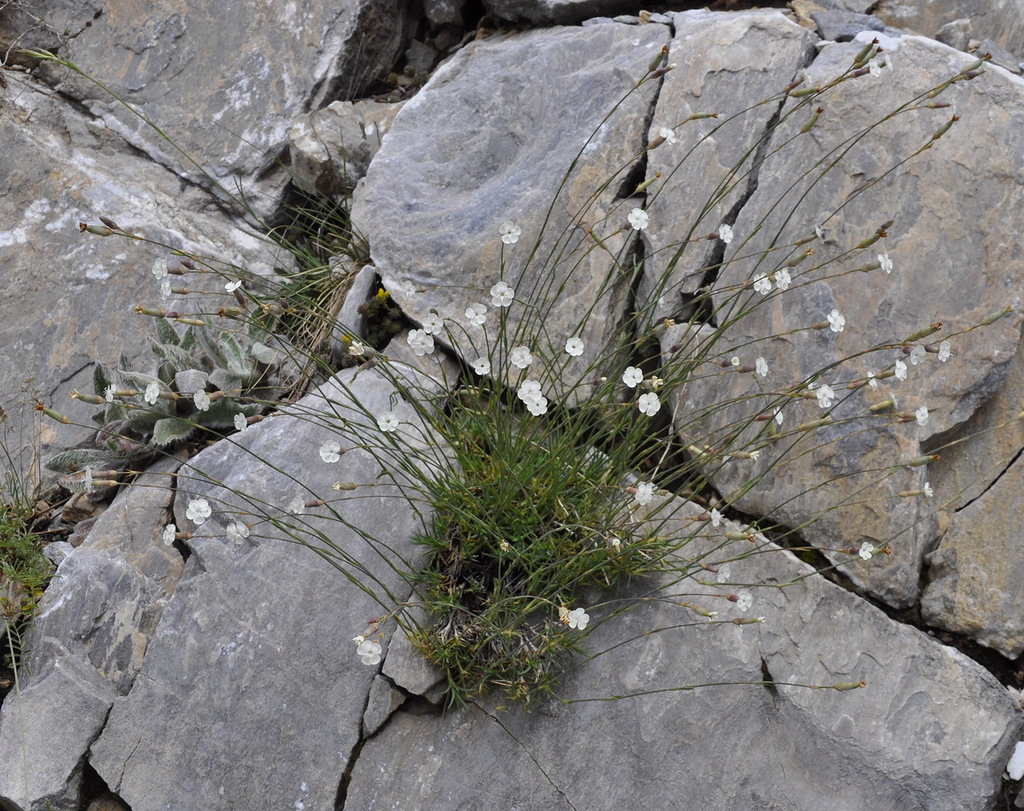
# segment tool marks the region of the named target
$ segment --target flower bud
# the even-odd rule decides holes
[[[198,318],[182,316],[177,316],[175,320],[186,325],[205,326],[206,322]],[[171,317],[169,313],[167,317]]]
[[[167,311],[155,308],[149,308],[138,304],[134,309],[135,313],[148,316],[162,318],[168,315]]]
[[[940,454],[931,454],[933,455],[921,456],[906,465],[909,467],[916,467],[928,465],[933,462],[937,462],[940,458]]]
[[[741,617],[737,618],[734,618],[730,621],[734,624],[739,626],[757,624],[763,620],[763,617]]]
[[[97,236],[106,237],[111,235],[115,232],[107,226],[100,226],[90,225],[80,221],[79,226],[80,232],[88,232]]]
[[[986,326],[993,324],[1005,316],[1013,312],[1015,308],[1012,304],[1007,307],[997,312],[990,315],[981,322],[981,325]]]
[[[807,134],[816,124],[820,115],[825,110],[821,107],[817,107],[811,117],[801,130],[801,134]]]
[[[92,394],[82,394],[76,390],[72,390],[69,395],[72,399],[76,399],[94,405],[102,405],[106,402],[104,398],[98,395]]]
[[[955,122],[960,120],[959,116],[954,115],[948,122],[941,127],[932,135],[931,139],[932,143],[942,137],[951,127]]]
[[[652,73],[666,63],[669,55],[669,48],[666,44],[650,63],[647,70],[648,73]]]
[[[804,423],[797,426],[796,430],[805,431],[812,430],[826,426],[833,422],[831,416],[827,416],[820,419]]]
[[[832,685],[832,689],[839,691],[849,691],[865,687],[867,683],[865,679],[858,682],[842,682]]]
[[[114,230],[119,231],[124,231],[117,224],[115,221],[104,216],[100,216],[100,221],[105,225]]]
[[[353,491],[358,488],[358,484],[351,482],[336,482],[332,485],[332,489],[336,491]]]
[[[943,325],[942,322],[933,322],[927,327],[913,334],[906,339],[904,343],[911,343],[916,342],[935,333],[941,329]]]

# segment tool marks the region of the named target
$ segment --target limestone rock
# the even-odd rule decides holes
[[[584,369],[616,346],[628,288],[626,274],[616,272],[610,254],[626,260],[626,216],[632,206],[611,186],[589,200],[603,182],[629,164],[640,150],[655,85],[650,81],[628,97],[614,116],[602,124],[605,115],[639,80],[668,38],[664,26],[627,26],[610,23],[581,29],[557,28],[474,42],[437,70],[416,97],[406,103],[356,193],[352,222],[370,241],[372,257],[387,289],[413,321],[420,321],[432,311],[460,323],[444,338],[470,363],[484,352],[484,336],[506,312],[511,330],[519,329],[526,311],[532,320],[519,339],[541,357],[530,369],[531,377],[544,379],[544,368],[562,362],[564,341],[578,333],[586,346],[583,356],[572,360],[572,369]],[[512,284],[519,302],[501,313],[490,308],[489,289],[501,278]],[[484,327],[465,327],[464,310],[473,303],[485,303],[490,311]],[[523,231],[518,243],[503,246],[497,229],[505,221],[515,221]],[[606,240],[598,251],[586,229],[593,227]],[[535,335],[541,320],[548,335],[543,345]],[[566,169],[578,158],[570,179],[561,185]],[[501,358],[492,357],[492,369],[506,368]],[[567,388],[562,381],[553,380],[551,387]],[[542,75],[558,79],[536,81]],[[541,309],[525,310],[524,303]]]
[[[568,25],[578,23],[596,17],[613,17],[620,13],[636,11],[636,5],[620,0],[485,0],[484,6],[488,14],[500,19],[515,22],[523,21],[543,25]]]
[[[978,331],[962,332],[1021,298],[1024,282],[1017,259],[1024,227],[1018,208],[1003,204],[1020,193],[1016,176],[992,168],[1013,165],[1022,142],[1014,111],[1024,98],[1024,83],[996,67],[955,89],[956,113],[965,121],[986,121],[986,127],[955,127],[894,175],[880,180],[897,156],[916,152],[951,117],[942,109],[903,114],[880,130],[885,147],[870,139],[843,152],[836,168],[823,179],[801,173],[836,150],[851,132],[877,122],[879,114],[953,76],[972,58],[924,38],[861,34],[855,42],[826,45],[808,69],[805,85],[810,88],[842,73],[865,43],[878,36],[895,70],[843,84],[821,102],[823,111],[816,125],[789,149],[774,149],[760,168],[757,189],[739,213],[714,293],[714,308],[758,306],[727,326],[705,362],[728,361],[733,354],[752,366],[758,355],[768,360],[769,378],[717,370],[680,394],[676,429],[710,447],[725,441],[729,426],[782,406],[789,427],[819,418],[823,413],[814,400],[792,399],[785,388],[828,368],[817,383],[838,386],[833,424],[795,446],[791,463],[764,478],[781,444],[767,447],[760,461],[726,462],[712,477],[721,492],[736,495],[736,507],[796,527],[829,504],[850,502],[806,531],[807,539],[824,550],[893,544],[885,565],[847,572],[854,581],[893,606],[904,606],[918,599],[922,558],[938,541],[939,529],[933,501],[896,495],[925,488],[928,467],[891,468],[922,456],[946,432],[964,422],[1002,383],[1020,337],[1021,319],[1016,313]],[[793,285],[766,298],[743,284],[783,267],[796,250],[764,255],[769,244],[788,245],[814,234],[815,225],[823,228],[811,262],[793,267]],[[935,321],[945,324],[935,338],[912,342],[933,346],[945,334],[951,335],[952,359],[942,364],[931,351],[915,366],[900,343]],[[890,370],[897,359],[908,363],[908,383],[887,379],[875,390],[865,385],[869,371]],[[911,424],[873,418],[868,409],[892,394],[898,396],[898,414],[910,414]],[[772,137],[779,145],[798,133],[812,113],[808,110],[782,124]],[[869,249],[841,257],[892,217],[888,238]],[[851,272],[873,262],[884,250],[895,266],[891,274]],[[845,316],[844,332],[806,329],[822,322],[834,308]],[[846,354],[881,344],[894,346],[845,361]],[[927,425],[913,425],[913,415],[921,405],[928,409]],[[978,274],[976,283],[962,284],[964,268]],[[893,471],[877,486],[871,471]],[[841,567],[843,555],[825,551]],[[1001,212],[998,224],[988,218],[994,209]],[[704,412],[712,402],[729,404]],[[680,343],[678,335],[663,346]]]
[[[651,583],[639,584],[614,607],[629,610],[603,623],[610,608],[588,608],[593,618],[585,647],[606,654],[572,668],[559,697],[530,714],[475,705],[437,717],[398,713],[364,747],[352,773],[346,803],[368,811],[399,806],[410,811],[455,808],[676,808],[684,795],[686,808],[817,808],[826,796],[830,810],[988,808],[1000,787],[1001,772],[1022,726],[1008,692],[979,665],[912,628],[897,624],[853,594],[830,583],[762,538],[729,543],[720,534],[738,527],[700,528],[698,507],[676,505],[677,513],[662,525],[663,531],[697,536],[681,551],[691,576],[674,586],[662,581],[668,600],[628,602],[630,597],[648,597]],[[745,613],[723,598],[754,581],[769,584],[753,591],[753,606]],[[715,624],[678,606],[680,599],[720,613]],[[863,681],[866,686],[850,691],[807,689],[806,684],[830,685]],[[728,621],[746,615],[765,617],[762,622],[737,627]],[[697,561],[717,565],[724,583],[698,568]],[[761,553],[723,566],[720,561],[753,550]],[[465,780],[466,775],[487,774],[487,780]],[[693,688],[723,681],[734,685]]]
[[[5,72],[7,84],[0,116],[0,205],[4,223],[0,228],[0,256],[5,289],[17,293],[0,298],[0,408],[12,417],[7,442],[18,468],[29,470],[32,455],[45,457],[92,437],[94,407],[67,398],[73,388],[91,394],[93,362],[115,363],[122,352],[134,361],[151,358],[152,325],[133,310],[136,304],[178,306],[182,298],[173,295],[166,303],[150,270],[156,262],[170,260],[170,251],[112,236],[104,238],[79,231],[79,222],[98,224],[101,214],[149,239],[264,274],[271,274],[275,258],[267,246],[237,222],[210,208],[210,195],[182,186],[178,177],[136,155],[123,153],[124,143],[87,117],[15,72]],[[30,410],[36,393],[46,404],[67,415],[75,424],[59,425]],[[193,290],[223,290],[223,281],[213,274],[203,278],[186,277]]]
[[[401,53],[406,37],[405,7],[397,0],[346,0],[341,4],[324,0],[298,4],[269,4],[247,0],[237,2],[158,0],[140,14],[134,6],[106,5],[89,20],[77,6],[65,14],[72,33],[60,53],[155,122],[182,151],[232,192],[236,178],[247,180],[273,170],[287,143],[287,129],[298,115],[337,99],[357,97],[371,82],[386,76]],[[194,181],[208,184],[210,180],[140,119],[112,100],[108,93],[64,69],[46,71],[50,81],[88,106],[94,115],[144,153]],[[20,47],[35,45],[32,33],[21,40]],[[61,14],[49,21],[56,27],[62,25]]]
[[[92,751],[92,764],[108,785],[136,811],[195,807],[196,797],[228,796],[237,807],[332,808],[351,752],[358,742],[367,695],[378,668],[361,664],[352,641],[384,609],[332,565],[332,559],[349,566],[366,586],[401,601],[409,589],[398,571],[411,564],[417,552],[409,540],[421,521],[367,451],[353,447],[334,464],[323,463],[317,452],[324,440],[336,437],[343,419],[368,442],[380,442],[374,414],[394,410],[415,447],[419,422],[411,406],[395,399],[395,388],[372,369],[349,369],[291,408],[290,415],[272,417],[197,455],[179,475],[175,507],[178,526],[191,528],[190,555],[182,579],[167,605],[145,659],[142,680],[115,707]],[[190,501],[205,497],[214,514],[198,527],[186,518]],[[226,527],[237,520],[251,525],[250,536],[236,544],[226,539]],[[335,481],[369,484],[362,498],[332,491]],[[288,512],[295,500],[323,499],[324,506]],[[411,460],[406,456],[388,465],[396,477]],[[379,629],[385,649],[394,623]]]
[[[921,2],[917,0],[881,0],[872,7],[872,12],[887,24],[933,38],[945,24],[965,18],[970,21],[975,36],[981,39],[991,39],[1003,48],[1019,57],[1024,56],[1024,9],[1017,0],[993,0],[980,4],[971,0],[944,0],[940,2]]]

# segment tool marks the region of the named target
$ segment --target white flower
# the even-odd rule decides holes
[[[916,345],[911,351],[909,358],[912,365],[917,365],[925,359],[926,351],[924,347],[920,345]]]
[[[229,541],[236,544],[241,544],[244,540],[248,538],[250,534],[250,530],[248,526],[240,521],[233,521],[226,527],[226,536]]]
[[[827,318],[830,328],[834,332],[839,333],[843,331],[845,326],[846,320],[844,316],[837,309],[833,309],[829,314]]]
[[[654,416],[660,410],[661,404],[657,395],[653,393],[647,393],[641,395],[638,401],[638,407],[641,412],[648,416]]]
[[[897,360],[894,366],[895,376],[897,380],[904,381],[907,379],[907,364],[901,360]]]
[[[815,390],[815,395],[817,399],[819,407],[824,408],[829,408],[832,404],[835,398],[834,390],[827,384],[823,384]]]
[[[760,274],[754,281],[754,289],[762,295],[767,295],[771,290],[771,282],[765,274]]]
[[[534,359],[528,347],[523,345],[511,348],[509,358],[511,363],[519,369],[524,369],[531,364]]]
[[[753,601],[752,594],[748,591],[742,591],[737,595],[738,597],[736,604],[740,611],[748,611],[752,605]]]
[[[622,377],[622,382],[630,388],[634,388],[642,382],[643,378],[643,373],[638,367],[630,366],[625,371]]]
[[[934,492],[929,482],[926,482],[923,487],[924,495],[929,498],[933,497]]]
[[[194,395],[193,398],[195,406],[198,410],[204,412],[209,410],[211,403],[209,395],[203,390],[197,390]]]
[[[290,514],[296,515],[300,515],[304,514],[306,509],[305,500],[302,496],[295,496],[289,503],[287,510]]]
[[[400,424],[396,412],[385,412],[378,416],[377,420],[379,429],[384,432],[395,432]]]
[[[108,385],[105,390],[104,396],[106,403],[112,403],[114,399],[116,388],[112,385]]]
[[[676,143],[677,139],[673,129],[666,127],[661,127],[659,130],[659,135],[664,141],[670,145]]]
[[[776,407],[774,411],[774,419],[776,423],[780,426],[784,423],[784,417],[783,412],[781,407]]]
[[[737,356],[733,356],[730,361],[731,365],[735,367],[739,367],[741,363],[740,358]]]
[[[648,504],[653,500],[654,484],[649,482],[641,482],[636,487],[636,493],[634,498],[637,504],[643,506]]]
[[[898,403],[896,395],[890,390],[889,397],[891,401],[893,410],[898,409]]]
[[[234,416],[233,421],[234,426],[236,430],[241,431],[245,430],[248,426],[248,421],[245,415],[241,413],[239,413]]]
[[[580,356],[584,350],[584,345],[581,339],[577,337],[572,337],[567,340],[565,346],[565,352],[571,356],[574,357]]]
[[[871,388],[877,390],[878,386],[878,381],[876,377],[874,372],[869,370],[867,374],[868,384]]]
[[[154,276],[157,280],[162,280],[169,274],[165,259],[157,259],[152,266],[151,271]]]
[[[165,299],[169,298],[173,294],[171,280],[169,277],[165,277],[161,280],[160,287],[161,296]]]
[[[145,402],[154,406],[159,398],[161,388],[158,382],[152,382],[147,385],[144,395]]]
[[[888,275],[893,270],[893,264],[887,252],[883,254],[876,255],[880,266]]]
[[[720,566],[715,580],[719,583],[726,583],[730,576],[731,570],[730,563]]]
[[[490,361],[486,358],[481,357],[474,361],[472,366],[475,373],[482,376],[488,375],[491,370],[491,366]]]
[[[409,332],[407,338],[407,342],[410,347],[417,356],[422,356],[430,354],[434,351],[434,338],[421,329],[417,329]]]
[[[649,217],[646,211],[639,208],[634,208],[627,216],[629,223],[634,230],[644,230],[649,225]]]
[[[517,392],[517,397],[525,403],[529,403],[534,400],[542,396],[540,382],[528,379],[522,382]]]
[[[520,227],[511,221],[505,221],[499,228],[499,232],[501,236],[501,241],[506,244],[512,244],[516,243],[521,235],[522,231]]]
[[[340,459],[342,449],[339,443],[333,440],[327,440],[321,446],[319,450],[319,454],[321,458],[325,463],[332,464],[338,462]]]
[[[229,282],[225,284],[225,289],[227,293],[233,293],[237,290],[242,286],[242,280],[236,280],[235,281]]]
[[[712,526],[716,528],[720,526],[723,518],[722,513],[713,507],[710,513],[711,518]]]
[[[162,540],[165,545],[172,545],[176,538],[177,529],[175,524],[169,523],[164,528],[162,535]]]
[[[749,458],[754,461],[758,460],[761,454],[761,449],[756,449],[749,452]]]
[[[585,629],[590,619],[584,608],[578,608],[569,611],[566,617],[566,621],[569,627],[576,629],[581,631]]]
[[[428,335],[437,335],[442,332],[444,323],[443,318],[433,313],[431,313],[424,317],[422,324],[422,331]]]
[[[733,229],[728,224],[721,224],[718,230],[719,237],[724,243],[729,244],[733,240],[734,234]]]
[[[503,281],[500,281],[490,288],[490,294],[492,298],[491,303],[493,307],[508,307],[514,298],[514,289]]]
[[[792,280],[788,269],[783,268],[775,273],[775,278],[778,289],[785,291],[790,285]]]
[[[186,518],[198,526],[202,525],[213,513],[208,501],[204,498],[200,498],[191,500],[186,511]]]
[[[929,414],[928,409],[924,406],[920,406],[915,412],[915,417],[918,424],[922,426],[928,425]]]
[[[360,657],[363,664],[370,665],[377,665],[381,660],[382,648],[380,644],[369,640],[362,640],[358,642],[356,654]]]
[[[870,560],[876,549],[870,542],[864,542],[860,547],[858,555],[863,559],[866,560]]]
[[[948,340],[944,340],[939,344],[938,353],[938,360],[941,362],[946,362],[951,355],[951,345]]]
[[[465,310],[465,316],[467,320],[471,325],[481,326],[485,323],[487,309],[485,305],[481,303],[473,303]]]
[[[759,356],[755,362],[755,370],[758,375],[764,378],[768,377],[769,369],[768,364],[764,357]]]
[[[352,341],[348,349],[348,354],[357,357],[364,355],[366,351],[365,345],[361,342],[357,341]]]
[[[542,395],[527,402],[527,408],[532,415],[539,416],[547,412],[547,406],[548,402],[546,398]]]

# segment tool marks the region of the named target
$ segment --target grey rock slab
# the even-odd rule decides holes
[[[597,657],[572,666],[556,701],[542,703],[531,713],[473,705],[438,716],[416,716],[400,711],[364,747],[353,769],[346,802],[361,809],[567,808],[678,809],[820,808],[824,799],[836,811],[989,808],[995,801],[1004,764],[1023,726],[1009,693],[978,664],[914,629],[894,622],[857,596],[829,582],[761,536],[730,542],[723,533],[741,530],[730,522],[715,529],[695,506],[675,502],[662,510],[655,526],[680,538],[679,566],[684,578],[642,582],[609,603],[592,602],[585,647]],[[680,606],[682,602],[720,613],[714,623]],[[727,597],[747,591],[753,602],[745,612]],[[864,680],[865,687],[846,691],[827,686]],[[761,616],[763,621],[737,626],[730,620]]]
[[[514,22],[524,21],[541,25],[569,25],[582,22],[595,17],[611,17],[626,12],[635,12],[637,5],[621,0],[485,0],[484,6],[488,13],[497,18]]]
[[[917,0],[880,0],[871,11],[887,24],[929,37],[935,37],[946,24],[959,19],[969,19],[976,38],[991,39],[1001,47],[1020,57],[1024,54],[1024,7],[1016,0],[991,0],[985,3],[978,3],[973,0],[944,0],[940,2],[921,2]]]
[[[432,311],[453,322],[444,338],[470,363],[486,352],[485,332],[493,338],[500,317],[507,317],[509,333],[517,343],[529,344],[538,359],[528,374],[544,382],[545,394],[565,393],[583,371],[618,346],[628,289],[626,274],[618,272],[611,256],[624,261],[631,201],[618,197],[616,184],[602,190],[602,184],[632,164],[642,145],[656,83],[651,81],[629,94],[668,38],[665,26],[627,26],[610,23],[583,28],[557,28],[496,37],[472,43],[437,70],[417,95],[405,104],[355,195],[352,222],[369,240],[372,257],[387,289],[412,320],[420,322]],[[516,301],[502,314],[491,308],[490,289],[501,277],[516,290]],[[485,303],[490,311],[483,327],[467,326],[463,312],[473,303]],[[497,230],[504,221],[515,221],[523,231],[518,243],[503,246]],[[569,363],[562,349],[567,338],[579,334],[587,348]],[[495,351],[491,359],[496,375],[507,366]],[[605,240],[605,250],[597,250],[589,228]],[[617,112],[606,122],[605,117],[628,92]],[[577,163],[566,183],[561,183],[574,159]],[[538,337],[541,321],[546,335]]]
[[[179,474],[175,513],[177,526],[191,530],[188,561],[181,581],[167,605],[134,690],[116,703],[90,761],[111,788],[136,811],[195,808],[196,798],[230,797],[239,808],[332,808],[352,750],[360,740],[362,717],[378,667],[364,665],[356,655],[355,635],[378,638],[385,650],[394,622],[378,626],[379,618],[406,598],[409,590],[402,573],[414,565],[419,553],[410,540],[425,519],[422,507],[414,511],[394,481],[407,482],[413,466],[440,464],[436,442],[427,444],[415,410],[377,369],[348,369],[293,406],[201,452]],[[396,444],[376,426],[378,414],[395,411],[404,443]],[[336,463],[323,462],[318,449],[330,438],[348,448]],[[188,519],[189,504],[205,498],[213,514],[199,526]],[[249,525],[250,535],[235,542],[228,540],[225,527],[237,521]],[[334,482],[359,482],[356,491],[334,491]],[[296,497],[301,502],[324,501],[322,505],[289,510]]]
[[[407,24],[404,6],[396,0],[347,0],[341,4],[320,0],[299,4],[268,4],[246,0],[232,2],[159,0],[140,13],[134,6],[108,5],[60,49],[62,54],[154,122],[187,155],[233,192],[236,179],[248,182],[256,175],[272,171],[287,142],[287,130],[296,117],[335,99],[357,97],[371,83],[386,76],[403,49]],[[208,182],[201,172],[150,127],[99,87],[62,68],[47,71],[48,80],[85,104],[112,129],[149,156],[196,182]],[[33,35],[23,38],[21,47],[33,45]]]
[[[763,445],[762,459],[722,464],[711,477],[740,509],[795,527],[841,503],[805,532],[806,538],[842,567],[845,549],[866,542],[892,548],[885,565],[847,572],[856,583],[893,606],[905,606],[919,598],[922,558],[939,540],[936,506],[954,495],[936,492],[934,500],[897,495],[922,489],[929,480],[927,466],[900,468],[928,452],[945,433],[964,422],[1003,384],[1020,337],[1021,319],[1017,312],[981,329],[965,331],[1021,298],[1024,282],[1017,257],[1022,250],[1020,208],[1009,204],[1021,191],[1013,171],[1023,148],[1024,83],[994,66],[975,81],[955,85],[938,98],[953,101],[964,126],[954,126],[929,149],[885,177],[895,161],[922,148],[952,115],[945,109],[902,113],[858,144],[845,144],[835,169],[821,179],[814,163],[839,157],[838,146],[889,111],[953,76],[973,60],[967,55],[922,37],[861,34],[853,43],[827,44],[807,70],[805,86],[815,87],[843,73],[863,46],[877,36],[894,68],[842,84],[813,105],[824,109],[813,130],[799,135],[813,111],[807,108],[785,119],[774,135],[777,145],[761,167],[756,191],[741,209],[713,294],[714,308],[733,314],[718,341],[700,345],[706,375],[685,385],[677,411],[677,430],[707,446],[733,451],[750,442]],[[766,423],[755,423],[735,440],[729,427],[783,408],[786,431],[826,414],[806,387],[810,383],[835,387],[834,424],[799,439],[795,432],[785,444],[754,439]],[[814,235],[820,224],[823,238],[814,241],[812,258],[791,268],[792,285],[763,297],[750,283],[784,268],[803,248],[764,253],[771,243],[786,246]],[[768,377],[721,368],[734,356],[751,368],[759,355],[767,360]],[[885,378],[874,389],[866,385],[869,372],[893,371],[896,360],[907,363],[907,379]],[[854,248],[892,217],[887,238],[862,251]],[[834,308],[846,318],[843,332],[807,327],[823,323]],[[854,272],[878,263],[883,251],[892,259],[893,271]],[[935,345],[948,334],[953,356],[940,363]],[[936,321],[944,325],[930,337],[899,345]],[[770,473],[780,450],[794,444],[786,465]],[[917,365],[907,355],[915,343],[929,349]],[[927,424],[917,426],[913,417],[920,406],[928,409]],[[791,385],[803,386],[806,397],[793,397]],[[880,406],[895,394],[897,408]],[[888,343],[892,348],[853,355]]]
[[[836,41],[850,41],[862,31],[884,31],[885,25],[882,21],[873,15],[834,11],[811,13],[811,18],[817,26],[817,32],[822,39]]]
[[[0,301],[0,407],[12,418],[5,442],[19,468],[29,470],[32,455],[46,457],[92,436],[95,407],[67,398],[73,388],[91,394],[93,362],[115,363],[121,352],[143,365],[151,358],[152,324],[133,310],[136,305],[180,306],[180,296],[164,301],[151,269],[156,262],[171,259],[170,249],[184,249],[267,276],[277,259],[266,243],[212,207],[208,194],[183,187],[179,178],[135,154],[125,153],[124,143],[71,106],[15,72],[5,72],[7,84],[0,116],[0,140],[5,145],[0,158],[0,264],[3,268],[5,296]],[[79,222],[98,224],[101,214],[143,237],[171,246],[169,250],[116,237],[101,237],[79,231]],[[36,392],[46,404],[69,416],[75,424],[59,425],[30,410]],[[193,289],[222,291],[223,281],[211,273],[208,277],[179,277]]]
[[[812,58],[817,37],[776,10],[730,13],[701,10],[675,14],[669,60],[678,66],[664,77],[649,132],[649,141],[659,137],[663,129],[672,130],[672,137],[649,153],[647,172],[648,186],[646,207],[651,223],[643,233],[647,260],[640,290],[642,306],[654,305],[652,318],[679,317],[684,314],[687,297],[703,284],[703,269],[714,261],[715,242],[702,241],[679,248],[682,243],[716,232],[722,222],[731,222],[734,208],[748,194],[749,164],[740,165],[757,147],[778,104],[756,106],[779,93]],[[690,115],[716,113],[720,118],[687,121]]]
[[[16,797],[23,808],[44,809],[49,800],[55,808],[78,809],[78,792],[89,747],[99,734],[116,697],[130,692],[167,595],[172,592],[183,567],[181,555],[160,541],[172,498],[171,477],[180,461],[166,458],[136,479],[97,520],[84,543],[65,558],[41,601],[26,643],[27,661],[22,671],[20,692],[11,693],[0,711],[0,796]],[[25,802],[25,762],[30,764],[28,786],[29,802]]]

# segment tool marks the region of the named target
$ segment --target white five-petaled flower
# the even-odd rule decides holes
[[[172,545],[176,538],[177,529],[175,524],[171,523],[165,525],[162,535],[162,540],[165,545]]]
[[[934,492],[929,482],[926,482],[923,487],[924,495],[929,498],[933,497]]]
[[[878,254],[877,257],[881,270],[882,269],[888,274],[892,273],[893,265],[888,253]]]
[[[528,379],[522,382],[517,392],[518,398],[527,404],[532,400],[536,399],[542,395],[540,382]]]
[[[643,378],[643,373],[638,367],[630,366],[625,371],[622,377],[623,383],[630,388],[634,388],[642,382]]]
[[[922,426],[926,426],[930,415],[926,406],[920,406],[915,412],[915,417],[918,424]]]
[[[475,373],[482,376],[485,376],[489,374],[491,370],[491,366],[490,361],[486,358],[481,357],[474,361],[472,366]]]
[[[434,351],[434,338],[421,329],[417,329],[409,332],[407,338],[407,342],[410,347],[417,356],[424,356],[430,354]]]
[[[370,665],[377,665],[381,660],[382,646],[378,643],[357,637],[358,641],[356,654],[360,657],[363,664]]]
[[[861,558],[865,560],[870,560],[876,550],[876,549],[871,543],[864,541],[860,547],[858,553]]]
[[[571,337],[566,341],[565,348],[565,352],[571,356],[574,357],[580,356],[584,350],[584,345],[582,341],[579,337]]]
[[[868,384],[872,389],[878,389],[878,381],[876,377],[874,372],[869,370],[867,374],[867,378]]]
[[[147,385],[144,395],[145,402],[154,406],[159,398],[161,388],[158,382],[152,382]]]
[[[245,415],[240,413],[234,415],[233,422],[235,429],[239,431],[245,430],[248,426],[248,421]]]
[[[235,544],[241,544],[249,537],[250,533],[249,527],[241,521],[233,521],[226,527],[226,535],[228,540]]]
[[[711,518],[712,526],[716,528],[720,526],[723,518],[722,513],[716,508],[712,508],[710,514]]]
[[[748,591],[741,591],[737,596],[738,598],[736,602],[737,608],[741,611],[745,611],[749,610],[753,602],[753,595]]]
[[[186,513],[186,518],[198,526],[202,525],[212,514],[212,509],[205,498],[199,498],[190,500]]]
[[[647,416],[654,416],[660,409],[661,403],[657,395],[653,393],[641,394],[637,404],[640,411]]]
[[[196,408],[200,411],[208,411],[211,405],[211,401],[209,395],[204,390],[200,389],[195,392],[193,399]]]
[[[229,293],[233,293],[237,290],[242,286],[242,280],[235,280],[225,284],[225,290]]]
[[[782,291],[786,290],[790,285],[792,280],[788,269],[783,268],[775,273],[775,278],[778,289]]]
[[[946,362],[951,355],[951,345],[948,340],[944,340],[939,344],[938,351],[938,360],[941,362]]]
[[[378,416],[377,420],[379,429],[384,432],[395,432],[400,424],[396,413],[389,411],[390,412],[385,412]]]
[[[758,375],[764,378],[768,377],[769,370],[767,362],[765,358],[760,355],[755,361],[755,370]]]
[[[568,612],[565,620],[569,627],[580,631],[584,630],[589,622],[590,617],[583,608],[577,608]]]
[[[719,583],[726,583],[730,576],[731,567],[729,563],[723,564],[725,565],[720,566],[715,580]]]
[[[443,318],[434,313],[430,313],[423,318],[422,327],[422,331],[428,335],[437,335],[442,332],[444,323]]]
[[[763,296],[768,294],[771,290],[771,281],[766,275],[761,274],[754,281],[754,289]]]
[[[659,135],[664,141],[670,145],[676,143],[677,139],[673,129],[666,127],[661,127],[659,130]]]
[[[897,360],[894,365],[894,369],[895,377],[900,381],[905,381],[907,378],[907,364],[901,360]]]
[[[924,347],[920,345],[916,345],[911,351],[909,358],[912,365],[918,365],[925,359],[926,351]]]
[[[506,221],[500,225],[499,230],[501,237],[501,241],[506,244],[513,244],[517,242],[522,232],[521,227],[511,221]]]
[[[163,280],[168,274],[168,270],[166,262],[164,259],[157,259],[150,270],[157,280]]]
[[[719,237],[724,243],[729,244],[733,240],[734,234],[732,227],[726,224],[721,224],[718,229],[718,233]]]
[[[781,426],[784,421],[784,417],[783,412],[781,407],[776,407],[774,411],[774,419],[777,425]]]
[[[650,482],[641,482],[636,487],[636,493],[634,497],[637,504],[643,506],[648,504],[652,501],[654,492],[654,484]]]
[[[510,362],[519,369],[524,369],[532,363],[533,357],[528,347],[524,345],[520,345],[512,348],[509,355]]]
[[[814,391],[819,407],[824,408],[829,408],[832,404],[835,398],[835,393],[831,386],[827,384],[823,384]]]
[[[493,307],[506,307],[510,305],[514,297],[514,289],[503,281],[500,281],[490,288],[490,294],[492,298],[491,303]]]
[[[358,357],[364,355],[366,351],[365,345],[359,341],[352,341],[349,346],[348,351],[348,355]]]
[[[843,331],[845,326],[846,320],[844,316],[837,309],[833,309],[828,315],[827,318],[830,328],[833,332],[839,333]]]
[[[547,412],[547,408],[548,400],[542,395],[527,402],[527,408],[530,413],[535,416],[539,416]]]
[[[467,320],[471,325],[482,326],[485,322],[487,309],[485,305],[481,303],[473,303],[465,310],[465,316]]]
[[[336,463],[340,460],[341,452],[341,446],[337,441],[331,440],[327,440],[321,446],[319,450],[319,455],[324,462],[330,464]]]
[[[306,507],[305,499],[301,496],[295,496],[289,503],[287,510],[290,514],[297,515],[301,515],[305,513]]]
[[[634,230],[644,230],[649,225],[649,216],[643,209],[637,208],[633,208],[627,216],[629,223]]]

